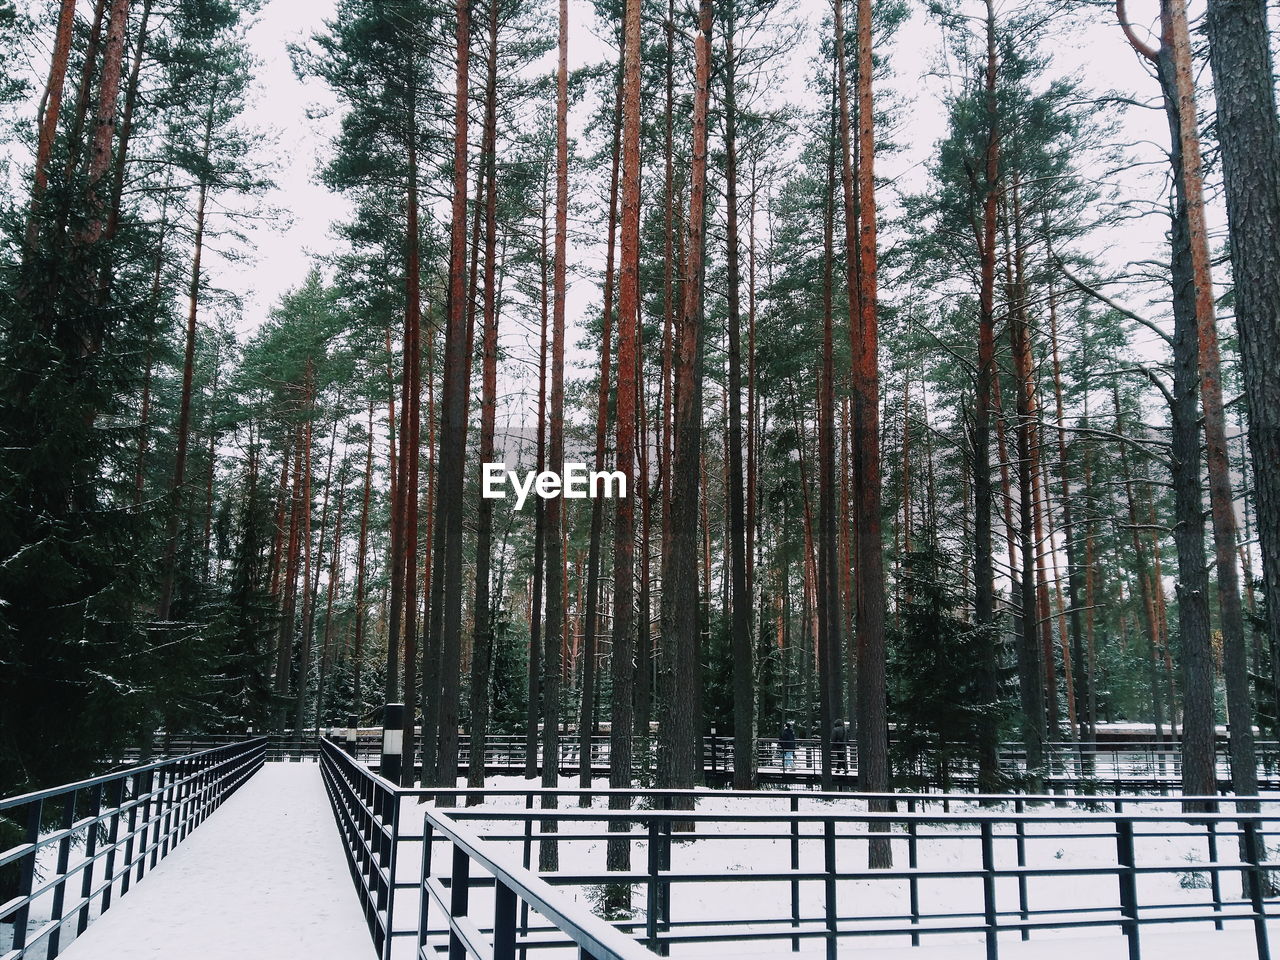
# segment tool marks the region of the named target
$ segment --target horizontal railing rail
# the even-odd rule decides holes
[[[0,907],[0,920],[12,925],[12,940],[2,960],[20,960],[29,956],[56,957],[65,944],[63,933],[73,923],[75,937],[84,932],[93,917],[110,909],[114,898],[125,894],[264,763],[266,744],[265,737],[214,747],[74,783],[0,800],[0,817],[20,828],[24,840],[0,853],[0,870],[17,872],[17,893]],[[36,906],[48,909],[48,917],[34,916]]]

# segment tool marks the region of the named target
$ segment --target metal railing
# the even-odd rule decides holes
[[[472,957],[496,960],[511,960],[526,953],[532,936],[541,948],[560,943],[573,946],[581,960],[643,960],[654,955],[621,930],[568,899],[564,893],[462,827],[452,817],[429,809],[424,816],[424,851],[420,889],[420,916],[417,933],[416,960],[428,960],[435,955],[434,903],[445,921],[438,937],[451,960]],[[450,845],[448,875],[436,876],[432,871],[434,845],[442,841]],[[472,897],[478,891],[486,894],[488,911],[476,907]],[[530,910],[541,916],[546,923],[531,926]],[[482,918],[487,915],[493,919],[487,925]]]
[[[846,793],[635,790],[400,789],[326,742],[326,775],[349,858],[380,957],[389,958],[396,941],[415,936],[419,960],[437,948],[453,956],[511,956],[570,948],[590,957],[600,944],[583,943],[582,932],[597,929],[586,901],[624,907],[610,925],[660,955],[698,944],[756,941],[793,950],[817,940],[833,958],[840,943],[852,940],[890,945],[964,939],[985,945],[987,960],[997,960],[1002,938],[1026,939],[1046,931],[1117,930],[1128,940],[1130,960],[1140,960],[1142,931],[1168,924],[1251,927],[1258,960],[1270,960],[1265,924],[1280,868],[1268,854],[1280,834],[1280,801],[1188,798],[1190,813],[1166,798],[905,794],[873,796]],[[530,868],[544,844],[555,844],[562,869],[533,875]],[[873,842],[889,846],[894,870],[865,868]],[[625,845],[625,869],[609,869],[605,851]],[[482,804],[440,812],[419,805],[454,806],[475,799]],[[559,889],[560,898],[548,904],[542,884]],[[727,883],[718,900],[706,892]],[[424,817],[423,833],[416,833],[416,814]],[[707,902],[720,903],[721,913],[708,912]]]
[[[1042,766],[1036,778],[1029,777],[1025,750],[1017,742],[1002,745],[999,756],[1000,770],[1012,789],[1038,780],[1044,787],[1068,792],[1177,793],[1181,787],[1182,765],[1180,746],[1175,742],[1138,741],[1058,742],[1044,744]],[[775,738],[757,738],[753,743],[754,772],[760,784],[798,783],[816,786],[822,777],[822,743],[816,739],[799,739],[787,758]],[[485,738],[484,767],[488,774],[518,774],[526,770],[527,738],[504,734]],[[709,736],[703,739],[703,771],[708,784],[726,785],[734,767],[734,744],[731,737]],[[1259,741],[1256,745],[1260,783],[1264,789],[1280,789],[1280,744]],[[562,734],[555,765],[562,774],[578,773],[582,766],[581,747],[575,733]],[[833,753],[833,770],[837,783],[851,783],[856,779],[858,764],[856,744],[851,742]],[[948,765],[947,791],[971,790],[977,787],[978,772],[975,764],[954,762]],[[591,737],[586,761],[597,776],[605,776],[610,764],[611,744],[608,736]],[[381,739],[379,728],[360,728],[354,754],[362,760],[377,761]],[[910,771],[899,771],[903,786],[922,788],[938,779],[933,757],[926,753],[922,758],[920,776],[914,779]],[[1225,791],[1230,783],[1231,767],[1228,745],[1220,740],[1215,751],[1216,776]],[[637,774],[654,772],[655,750],[642,748],[639,740],[633,753],[633,771]],[[459,739],[459,774],[467,769],[471,755],[472,739],[463,733]],[[540,741],[534,759],[534,768],[541,771],[544,757]],[[283,745],[292,748],[293,740]]]
[[[378,957],[389,958],[395,936],[408,936],[413,930],[396,930],[393,923],[396,890],[408,884],[397,884],[396,875],[397,852],[400,840],[400,801],[401,789],[354,759],[327,738],[320,741],[322,777],[343,842],[349,868]]]
[[[967,797],[945,803],[934,796],[893,797],[898,809],[884,813],[859,796],[798,794],[737,794],[733,810],[690,810],[688,792],[625,792],[634,807],[643,798],[650,809],[612,810],[600,807],[502,808],[496,795],[484,806],[455,811],[450,815],[498,856],[521,848],[528,863],[532,845],[554,840],[563,870],[543,876],[548,883],[598,897],[613,887],[615,903],[644,905],[617,925],[663,956],[692,944],[759,942],[800,946],[818,940],[833,959],[842,941],[871,939],[882,945],[966,938],[984,943],[987,960],[998,960],[1002,934],[1027,941],[1033,932],[1116,929],[1127,939],[1130,960],[1140,960],[1142,931],[1171,924],[1251,926],[1257,960],[1270,960],[1265,919],[1275,890],[1267,843],[1280,835],[1280,803],[1263,801],[1266,812],[1187,813],[1163,811],[1155,798],[1110,798],[1101,810],[1038,808],[1063,802],[1060,797],[988,798],[985,809]],[[605,841],[622,837],[635,869],[609,870],[604,860]],[[883,842],[893,851],[893,870],[866,868],[868,850]],[[519,945],[552,946],[555,932],[531,927]],[[1199,855],[1193,861],[1169,857],[1169,847]],[[1240,878],[1239,896],[1226,892],[1230,875]],[[700,802],[717,803],[725,793],[698,796]],[[617,791],[597,791],[591,799],[598,803]],[[747,809],[752,801],[768,802],[773,809]],[[721,913],[708,913],[708,903],[720,903]],[[559,791],[561,797],[581,797],[580,791]],[[525,803],[545,793],[529,791]]]
[[[306,730],[300,738],[287,730],[283,735],[267,734],[260,736],[266,743],[265,762],[316,761],[319,757],[318,739],[314,730]],[[253,734],[185,734],[158,738],[152,754],[158,759],[183,756],[216,746],[240,743],[253,738]],[[380,732],[376,737],[366,732],[362,742],[368,746],[368,756],[377,756],[376,743],[380,741]],[[138,763],[141,753],[134,747],[124,751],[119,758],[122,763]],[[332,736],[338,735],[338,731],[325,728],[320,733]]]
[[[249,777],[262,766],[267,740],[261,738],[209,749],[70,784],[0,800],[0,817],[21,827],[24,841],[0,853],[0,868],[17,869],[18,894],[0,907],[0,919],[13,925],[13,938],[4,960],[22,960],[41,947],[49,960],[59,955],[67,927],[74,924],[75,936],[82,934],[94,916],[108,911],[115,897],[124,895]],[[33,906],[48,904],[49,918],[32,918]]]

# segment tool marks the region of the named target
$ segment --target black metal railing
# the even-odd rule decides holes
[[[1063,798],[987,798],[985,807],[964,796],[944,804],[939,796],[893,797],[897,810],[882,813],[861,796],[827,795],[815,805],[814,795],[702,794],[696,802],[731,810],[690,810],[688,792],[625,792],[635,809],[501,806],[501,797],[450,815],[491,849],[530,852],[533,844],[554,840],[563,869],[543,879],[598,898],[608,887],[627,891],[614,901],[643,904],[636,918],[615,923],[662,955],[694,943],[789,942],[793,951],[814,940],[825,942],[826,957],[835,958],[840,941],[871,939],[882,945],[963,938],[983,941],[988,960],[997,960],[1001,934],[1026,940],[1036,931],[1076,931],[1111,927],[1126,936],[1131,960],[1141,958],[1141,931],[1168,924],[1251,925],[1256,953],[1257,960],[1270,960],[1265,917],[1275,893],[1267,842],[1280,835],[1280,803],[1264,802],[1265,813],[1254,813],[1219,800],[1229,813],[1184,813],[1152,798],[1109,798],[1101,810],[1054,808]],[[615,842],[624,837],[633,868],[610,871],[604,861],[605,837]],[[893,870],[867,868],[867,853],[873,843],[887,844],[893,853]],[[1239,878],[1239,896],[1227,893],[1230,876]],[[547,931],[531,929],[528,936],[547,944]],[[590,799],[603,804],[612,791],[598,791]],[[708,903],[721,903],[721,914],[708,913]],[[560,791],[561,798],[581,797],[580,791]],[[755,800],[773,809],[749,809]],[[544,792],[529,791],[524,803]]]
[[[72,925],[77,937],[96,915],[107,912],[116,897],[123,896],[233,792],[263,765],[266,743],[263,738],[211,748],[71,784],[0,800],[0,817],[20,827],[24,841],[0,853],[0,868],[17,871],[17,895],[0,906],[0,920],[12,925],[12,940],[5,960],[20,960],[29,956],[56,957],[69,938],[63,936]]]
[[[420,905],[416,960],[430,960],[439,946],[453,960],[471,957],[499,960],[515,960],[517,954],[523,957],[532,942],[539,946],[572,945],[581,960],[643,960],[654,955],[634,939],[568,897],[563,892],[467,830],[449,816],[429,809],[424,816],[424,852],[419,893]],[[436,843],[448,844],[448,872],[437,876],[432,869]],[[434,920],[437,911],[444,920],[438,936]],[[542,918],[531,920],[530,911]]]
[[[378,957],[390,958],[394,937],[411,935],[410,929],[397,930],[394,925],[397,856],[400,838],[400,788],[355,760],[331,741],[326,738],[320,742],[322,776],[344,846],[348,864]]]
[[[267,734],[261,737],[265,742],[265,762],[316,761],[319,757],[319,742],[315,730],[306,730],[300,737],[287,730],[283,735]],[[153,756],[160,759],[186,755],[216,746],[240,743],[252,738],[253,734],[185,734],[159,737],[154,745]],[[380,731],[362,731],[362,748],[365,756],[376,757]],[[122,764],[133,764],[139,762],[140,752],[136,747],[125,750],[119,758]],[[320,734],[341,738],[342,730],[324,728]]]
[[[563,895],[553,905],[575,923],[587,924],[591,903],[609,903],[618,915],[610,924],[660,955],[696,944],[756,941],[798,951],[804,943],[823,942],[830,957],[844,940],[887,945],[968,939],[996,960],[1002,939],[1110,927],[1128,939],[1131,960],[1139,960],[1142,932],[1171,923],[1252,929],[1257,959],[1269,960],[1265,918],[1275,912],[1276,865],[1268,852],[1280,835],[1280,801],[1190,797],[1186,803],[1153,796],[1106,797],[938,795],[689,791],[396,788],[329,743],[325,745],[327,772],[357,885],[376,909],[370,930],[383,958],[397,939],[415,936],[421,958],[425,948],[507,957],[556,946],[594,953],[536,902],[541,890],[519,890],[543,844],[555,844],[561,869],[536,876]],[[872,843],[889,846],[894,870],[865,867]],[[607,841],[626,846],[626,869],[609,869]],[[423,805],[450,807],[478,798],[482,804],[439,812]]]
[[[1041,769],[1029,772],[1025,750],[1017,742],[1002,745],[999,756],[1000,772],[1013,790],[1036,782],[1053,791],[1175,794],[1180,788],[1183,767],[1179,744],[1149,740],[1117,741],[1095,743],[1055,742],[1044,744]],[[792,750],[784,751],[774,737],[753,740],[753,769],[760,784],[797,783],[816,787],[821,779],[823,748],[819,739],[799,739]],[[591,737],[585,759],[576,735],[563,735],[554,763],[562,775],[579,773],[585,761],[598,777],[607,775],[612,747],[608,736]],[[487,737],[484,746],[484,769],[489,775],[518,774],[526,770],[527,740],[523,735],[504,734]],[[709,785],[727,785],[734,765],[734,741],[726,736],[707,736],[702,743],[703,772]],[[1260,740],[1256,745],[1260,783],[1265,789],[1280,788],[1280,744]],[[973,763],[949,762],[945,792],[976,789],[979,773]],[[858,764],[856,744],[851,742],[833,753],[833,769],[837,782],[850,783],[856,779]],[[920,758],[918,784],[907,768],[899,771],[902,786],[924,790],[927,782],[937,787],[937,758],[927,751]],[[382,732],[377,728],[360,728],[355,743],[355,757],[375,763],[379,753]],[[1225,742],[1218,743],[1215,754],[1216,775],[1225,792],[1229,786],[1231,773],[1229,750]],[[633,753],[633,772],[636,776],[654,773],[654,750],[636,749]],[[467,769],[471,757],[472,739],[464,734],[459,737],[459,773]],[[533,767],[541,771],[545,758],[540,741],[536,746]],[[281,743],[282,755],[297,748],[288,740]],[[346,748],[343,730],[335,740]]]

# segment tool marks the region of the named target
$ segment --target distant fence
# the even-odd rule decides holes
[[[914,945],[964,938],[997,960],[1003,938],[1029,939],[1033,933],[1115,929],[1128,940],[1130,960],[1142,956],[1142,933],[1158,926],[1194,924],[1251,929],[1254,949],[1243,955],[1270,960],[1265,918],[1274,905],[1276,864],[1268,851],[1280,834],[1280,801],[1199,798],[1218,812],[1185,812],[1157,797],[965,796],[742,792],[412,789],[395,787],[327,741],[323,745],[325,778],[379,956],[390,959],[395,942],[410,939],[420,959],[447,948],[451,957],[557,955],[556,948],[591,957],[634,957],[637,946],[665,956],[697,944],[769,943],[795,952],[816,941],[832,959],[843,942]],[[594,953],[582,936],[595,920],[590,903],[624,904],[611,927],[630,938],[626,951]],[[865,866],[873,838],[891,846],[895,868],[876,871]],[[532,877],[529,871],[542,844],[555,844],[561,868]],[[608,869],[606,840],[626,848],[626,869]],[[550,913],[538,903],[545,884],[560,890]],[[449,805],[483,799],[482,805],[439,811],[424,804]],[[702,894],[728,884],[719,901]],[[513,921],[513,897],[524,904]]]
[[[1181,790],[1182,760],[1178,742],[1147,739],[1124,740],[1112,738],[1097,742],[1046,742],[1038,782],[1047,790],[1071,792],[1140,793],[1176,794]],[[815,739],[798,739],[788,758],[775,738],[757,738],[753,743],[753,769],[760,785],[793,783],[818,786],[822,770],[822,743]],[[955,791],[976,789],[977,769],[971,764],[950,764],[945,783],[940,784],[934,758],[925,752],[917,771],[897,769],[897,783],[907,789]],[[528,744],[525,735],[498,734],[484,739],[484,769],[489,775],[521,774],[528,765]],[[735,746],[731,737],[708,736],[703,739],[702,766],[708,785],[727,785],[731,780]],[[312,730],[300,736],[288,731],[267,737],[267,761],[318,761],[319,742]],[[377,763],[382,739],[381,727],[361,727],[351,749],[345,728],[324,728],[319,732],[332,738],[359,759]],[[156,742],[158,756],[182,755],[220,744],[237,742],[244,738],[226,734],[173,736]],[[1005,743],[999,750],[1000,771],[1013,791],[1030,782],[1025,751],[1019,743]],[[1260,789],[1280,791],[1280,743],[1259,740],[1256,744]],[[563,774],[579,773],[582,767],[581,745],[575,732],[562,733],[555,766]],[[833,773],[836,784],[848,785],[857,778],[858,760],[855,742],[833,752]],[[590,737],[586,761],[595,776],[607,776],[612,750],[609,736]],[[654,741],[634,741],[633,773],[653,773],[655,766]],[[1230,789],[1231,759],[1227,744],[1220,738],[1215,751],[1215,772],[1223,793]],[[459,735],[459,772],[467,769],[471,758],[472,737]],[[533,758],[533,769],[541,771],[545,754],[539,737]],[[137,762],[137,750],[125,754],[125,759]]]
[[[232,793],[261,767],[267,751],[265,737],[219,746],[79,782],[0,800],[0,817],[22,828],[24,841],[0,853],[0,869],[17,869],[18,894],[0,907],[0,920],[13,925],[13,938],[4,960],[20,960],[29,956],[57,957],[63,945],[65,928],[74,924],[75,935],[82,934],[93,917],[110,909],[114,897],[124,895]],[[32,929],[32,906],[49,906],[49,919],[37,919]]]

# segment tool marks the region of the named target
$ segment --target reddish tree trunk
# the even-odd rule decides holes
[[[34,245],[38,234],[38,209],[48,184],[48,166],[57,132],[72,38],[76,0],[62,0],[59,15],[49,75],[42,101],[32,192],[26,230],[26,242],[29,248]]]

